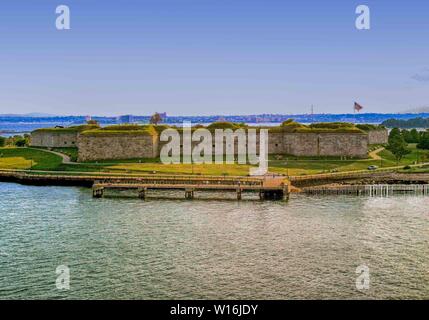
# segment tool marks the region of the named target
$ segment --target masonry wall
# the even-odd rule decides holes
[[[363,158],[367,156],[368,146],[368,135],[364,133],[296,133],[274,132],[270,132],[268,142],[268,154],[287,154],[299,156],[340,156],[359,157]],[[237,140],[235,140],[234,147],[234,153],[237,154]],[[257,139],[257,153],[259,153],[259,133]],[[160,142],[158,154],[165,143],[166,142]],[[213,146],[212,153],[215,154],[214,141],[212,141]],[[195,146],[197,143],[193,141],[192,146]],[[226,148],[224,144],[224,155]]]
[[[63,133],[55,132],[39,131],[35,131],[31,133],[30,145],[32,146],[53,148],[54,147],[76,147],[77,142],[77,138],[78,132],[61,132]]]
[[[370,130],[368,133],[368,143],[371,144],[387,144],[388,142],[388,130],[386,129],[381,129],[379,130]]]
[[[335,156],[366,157],[368,148],[368,138],[366,134],[362,133],[283,133],[283,153],[298,156]],[[280,143],[277,143],[279,146],[272,146],[273,141],[270,141],[271,150],[279,150]],[[274,141],[275,144],[278,140],[279,141],[278,137]]]
[[[104,135],[79,135],[77,143],[78,149],[78,161],[90,161],[114,159],[152,158],[157,157],[158,155],[158,136],[144,135],[132,135],[128,134],[112,135],[102,134]]]
[[[359,157],[363,158],[367,157],[368,145],[368,135],[364,133],[295,133],[271,132],[269,135],[269,141],[268,150],[269,154],[288,154],[298,156],[338,156]],[[123,135],[79,135],[77,144],[78,148],[78,161],[90,161],[114,159],[153,158],[158,157],[162,148],[166,142],[160,142],[158,136],[142,135],[133,135],[125,134]],[[235,141],[234,153],[237,154],[237,142]],[[214,141],[212,141],[212,146],[213,154],[215,154]],[[259,154],[259,139],[257,139],[257,151]],[[192,145],[193,147],[198,143],[193,141]]]
[[[224,137],[223,151],[218,150],[215,146],[215,135],[214,132],[212,136],[211,147],[212,153],[213,155],[220,154],[224,154],[225,156],[227,148],[232,148],[232,144],[231,141],[227,141]],[[238,145],[238,140],[236,137],[233,142],[233,146],[234,154],[237,155],[239,150]],[[161,149],[169,142],[163,141],[159,141],[158,155],[158,157],[161,152]],[[258,155],[259,153],[259,134],[258,132],[256,139],[256,149]],[[183,147],[184,143],[182,135],[180,134],[181,143],[180,146],[181,152],[183,152]],[[197,141],[193,141],[191,142],[192,148],[193,151],[194,147],[198,145],[200,143]],[[247,139],[246,141],[246,148],[247,146]],[[247,138],[247,132],[246,134],[246,140]]]

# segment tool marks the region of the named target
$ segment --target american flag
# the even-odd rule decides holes
[[[354,111],[355,111],[359,112],[362,108],[363,110],[363,106],[362,106],[356,102],[354,104]]]

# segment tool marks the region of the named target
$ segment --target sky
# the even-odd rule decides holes
[[[429,105],[429,1],[413,0],[400,2],[384,0],[351,1],[347,0],[316,1],[258,0],[141,0],[137,1],[55,0],[1,0],[0,8],[0,113],[46,113],[64,115],[114,115],[125,114],[148,115],[158,111],[172,115],[209,115],[278,113],[283,114],[309,113],[313,104],[315,113],[351,113],[354,100],[364,106],[363,112],[397,112]],[[362,3],[370,8],[370,30],[359,30],[355,27],[356,7]],[[57,5],[69,5],[71,30],[56,30]]]

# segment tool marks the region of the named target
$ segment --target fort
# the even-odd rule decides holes
[[[334,156],[356,158],[367,158],[369,144],[387,144],[388,132],[384,127],[369,125],[356,125],[349,123],[320,123],[305,125],[289,120],[278,126],[270,127],[250,127],[245,125],[225,122],[217,122],[205,127],[211,131],[218,129],[268,129],[268,154],[282,154],[294,156]],[[102,127],[95,125],[87,125],[59,128],[53,128],[39,129],[32,132],[31,137],[31,146],[53,148],[76,147],[78,151],[78,162],[117,159],[155,158],[159,157],[161,148],[166,142],[160,141],[160,133],[169,127],[165,125],[130,125],[114,125]],[[203,126],[197,125],[191,129],[195,130]],[[180,132],[181,128],[172,127]],[[193,141],[193,146],[199,143]]]

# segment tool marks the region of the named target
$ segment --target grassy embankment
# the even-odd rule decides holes
[[[4,148],[0,148],[0,169],[23,169],[46,170],[55,170],[61,165],[62,161],[62,157],[41,150],[37,150],[33,149],[12,147],[6,147]]]
[[[0,148],[0,169],[23,169],[80,172],[118,172],[131,173],[186,174],[221,175],[247,175],[249,171],[249,166],[234,164],[227,165],[205,164],[201,165],[181,164],[164,165],[157,159],[114,160],[73,164],[62,164],[62,158],[46,151],[23,148]],[[333,157],[320,158],[314,157],[270,156],[269,167],[271,172],[293,175],[297,175],[364,170],[370,165],[376,165],[381,168],[398,166],[390,151],[384,150],[378,154],[383,159],[379,160],[369,159],[355,159],[343,160]],[[411,153],[404,157],[398,165],[404,166],[420,162],[429,161],[429,151],[421,150],[410,144]],[[54,151],[66,153],[74,159],[76,158],[76,149],[70,148],[58,148]],[[429,168],[414,168],[403,171],[419,172],[429,172]]]

